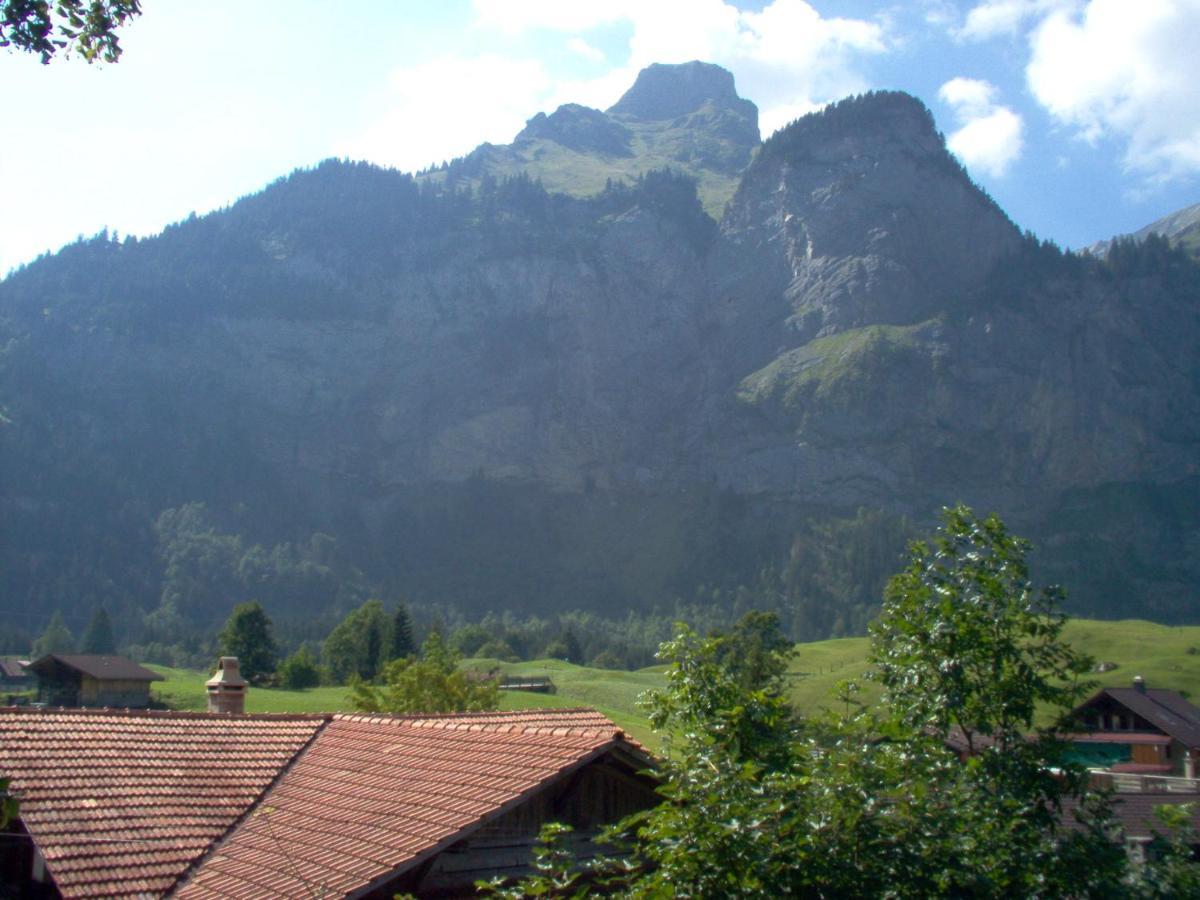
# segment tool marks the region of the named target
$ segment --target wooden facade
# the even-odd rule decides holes
[[[612,824],[628,815],[652,807],[661,801],[652,779],[640,772],[642,765],[635,757],[614,750],[567,774],[449,846],[437,852],[363,896],[379,900],[407,893],[424,898],[475,897],[474,882],[499,877],[515,880],[530,873],[534,848],[543,825],[556,822],[571,826],[573,833],[563,841],[577,859],[588,859],[598,854],[594,838],[604,826]]]

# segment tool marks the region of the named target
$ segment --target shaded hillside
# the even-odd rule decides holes
[[[576,108],[531,122],[525,138],[563,149],[562,178],[620,160],[643,162],[637,129],[665,121],[693,171],[739,179],[721,223],[712,220],[691,176],[657,169],[562,195],[546,170],[515,156],[507,176],[494,147],[421,178],[339,161],[296,173],[220,212],[176,225],[150,241],[85,240],[0,282],[1,591],[13,607],[82,612],[104,600],[131,634],[162,623],[211,628],[244,593],[269,597],[274,616],[313,615],[324,589],[331,615],[373,592],[472,611],[641,608],[683,600],[779,608],[798,639],[861,630],[908,537],[924,528],[937,506],[960,500],[997,512],[1039,544],[1038,570],[1066,582],[1074,610],[1195,621],[1200,573],[1200,340],[1198,267],[1182,253],[1151,241],[1103,261],[1062,254],[1021,233],[953,160],[920,101],[890,92],[854,98],[792,124],[750,154],[756,118],[727,77],[698,66],[652,67],[608,114]],[[187,517],[186,554],[163,542],[162,514],[198,502],[208,518]],[[244,569],[245,556],[283,562]]]

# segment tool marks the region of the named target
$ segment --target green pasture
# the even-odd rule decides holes
[[[1089,676],[1101,686],[1127,686],[1135,675],[1141,675],[1150,687],[1171,688],[1200,700],[1200,626],[1166,626],[1139,620],[1110,621],[1072,620],[1066,627],[1066,638],[1098,663],[1113,667]],[[510,691],[501,693],[501,709],[587,706],[596,708],[639,741],[656,748],[659,744],[636,701],[645,690],[663,686],[662,666],[629,672],[591,668],[554,660],[508,663],[487,659],[468,659],[462,664],[470,669],[497,670],[507,675],[550,678],[558,689],[552,694]],[[810,715],[836,704],[838,683],[846,679],[863,685],[861,697],[868,702],[878,697],[878,688],[866,680],[868,638],[849,638],[799,644],[789,673],[790,695],[798,710]],[[249,712],[304,713],[351,710],[346,687],[319,687],[301,691],[253,687],[246,698]],[[167,679],[152,686],[155,697],[169,707],[188,710],[205,709],[205,672],[149,666]]]

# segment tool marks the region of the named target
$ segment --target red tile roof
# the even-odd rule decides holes
[[[326,721],[320,717],[219,717],[202,714],[96,710],[30,710],[0,709],[0,771],[11,777],[21,805],[20,815],[64,897],[115,897],[165,892],[207,848],[238,820]]]
[[[533,710],[524,712],[425,717],[336,716],[244,822],[204,860],[177,893],[181,899],[247,896],[260,892],[291,896],[340,896],[377,885],[415,865],[509,809],[546,784],[619,745],[630,746],[612,722],[591,710]]]
[[[116,897],[177,891],[180,897],[337,895],[366,888],[415,865],[508,810],[551,781],[618,747],[648,760],[608,719],[592,710],[563,709],[436,716],[217,716],[201,713],[88,710],[29,710],[0,708],[0,772],[11,775],[21,803],[21,817],[64,897]]]

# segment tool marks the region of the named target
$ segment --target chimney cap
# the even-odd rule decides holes
[[[210,688],[244,688],[247,684],[240,674],[240,665],[237,657],[227,657],[220,657],[216,672],[205,684]]]

